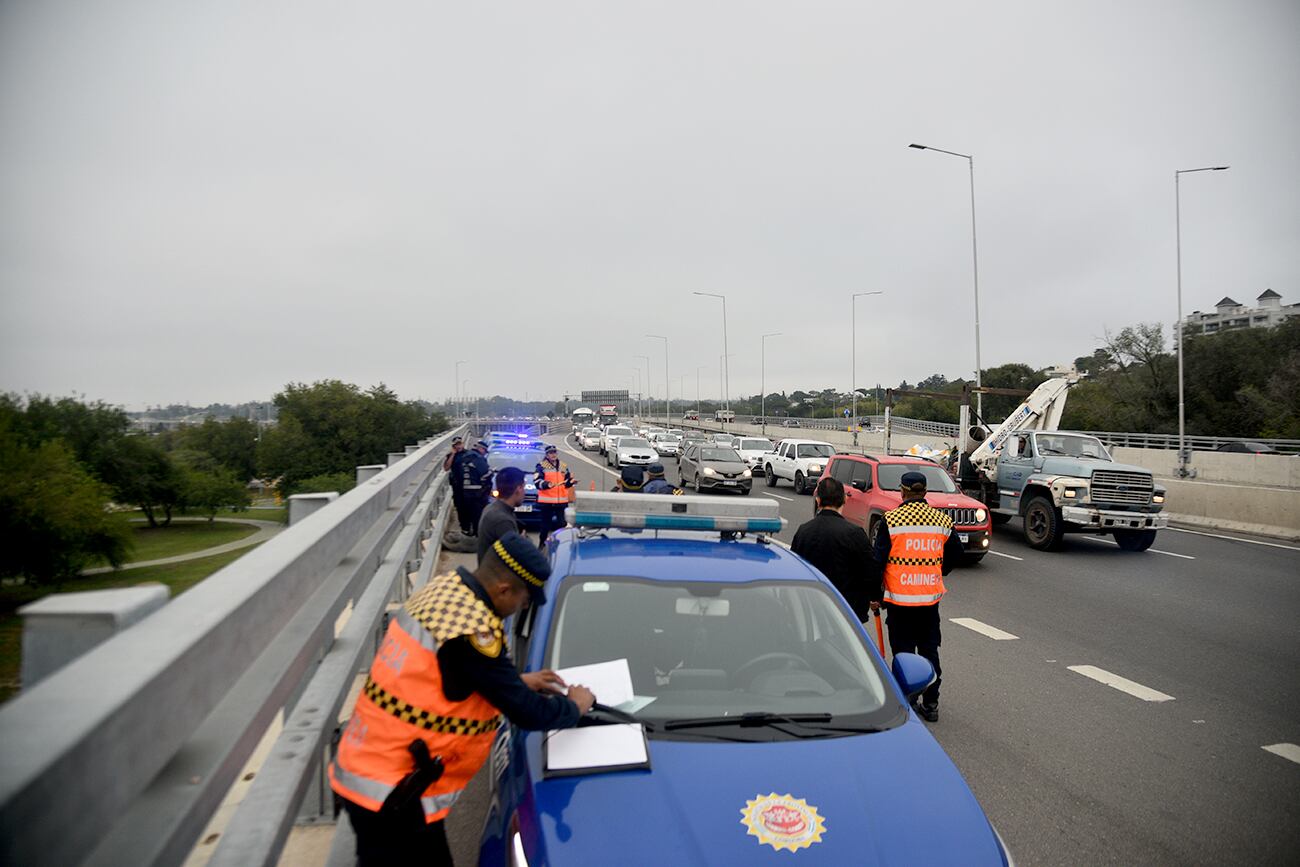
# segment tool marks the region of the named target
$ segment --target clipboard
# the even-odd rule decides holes
[[[575,727],[547,732],[543,744],[543,778],[550,778],[651,768],[649,747],[644,726],[632,723],[617,723]]]

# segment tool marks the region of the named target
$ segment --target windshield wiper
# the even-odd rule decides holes
[[[874,733],[884,730],[875,726],[827,726],[835,719],[831,713],[812,713],[782,714],[766,712],[749,712],[743,714],[669,720],[663,724],[664,731],[722,726],[757,727],[773,727],[794,737],[815,737],[828,732],[853,733]],[[786,724],[799,726],[814,730],[815,734],[801,734],[784,728]]]
[[[643,726],[646,731],[654,732],[655,725],[639,718],[632,714],[614,707],[609,706],[598,703],[594,703],[590,713],[600,713],[618,720],[621,722],[635,724]]]

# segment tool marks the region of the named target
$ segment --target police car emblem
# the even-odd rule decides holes
[[[789,794],[779,795],[773,792],[748,801],[742,812],[741,823],[748,828],[748,834],[757,837],[760,844],[770,845],[777,851],[784,850],[795,851],[821,841],[826,822],[818,813],[816,808],[810,805],[803,799],[793,797]]]

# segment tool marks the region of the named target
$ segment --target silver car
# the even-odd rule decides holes
[[[676,456],[679,452],[679,446],[680,442],[679,438],[667,433],[662,433],[654,435],[649,442],[660,456]]]
[[[752,489],[752,472],[741,457],[733,448],[709,443],[689,445],[679,461],[680,473],[683,486],[691,486],[698,492],[725,490],[736,490],[748,495]]]

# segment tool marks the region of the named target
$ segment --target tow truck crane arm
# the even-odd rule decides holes
[[[977,448],[971,452],[969,460],[991,480],[996,480],[997,454],[1008,437],[1014,432],[1027,430],[1044,431],[1057,430],[1065,407],[1068,390],[1079,382],[1081,377],[1075,367],[1053,369],[1051,378],[1041,384],[999,424],[991,428]]]

